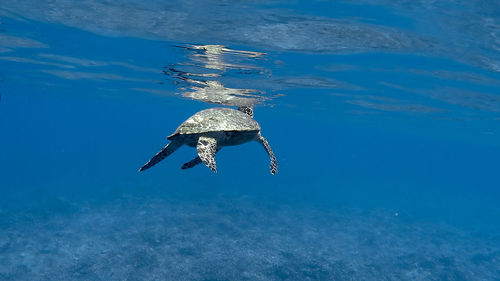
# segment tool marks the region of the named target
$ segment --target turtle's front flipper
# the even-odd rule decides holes
[[[274,175],[278,172],[278,166],[276,158],[267,140],[259,133],[258,139],[257,141],[261,143],[264,147],[270,158],[270,172],[273,176]]]
[[[197,149],[197,150],[200,160],[215,173],[217,172],[215,157],[215,154],[217,150],[217,143],[216,139],[210,137],[202,136],[198,138]],[[195,161],[195,159],[193,159],[191,162]]]
[[[183,144],[179,142],[174,140],[168,144],[161,150],[143,166],[139,169],[139,172],[143,171],[150,168],[158,163],[170,155],[182,145]]]

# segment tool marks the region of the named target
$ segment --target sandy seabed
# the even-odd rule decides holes
[[[203,201],[163,199],[142,199],[126,198],[98,207],[80,207],[75,211],[39,219],[3,215],[0,232],[0,280],[217,280],[479,280],[500,280],[500,239],[472,234],[446,225],[406,221],[403,215],[381,210],[364,211],[358,210],[321,210],[282,203],[265,202],[251,197],[237,197]]]

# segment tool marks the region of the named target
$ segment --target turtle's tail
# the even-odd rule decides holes
[[[181,146],[181,144],[175,141],[173,141],[168,144],[154,156],[145,164],[139,169],[139,173],[150,168],[158,163],[170,155]]]

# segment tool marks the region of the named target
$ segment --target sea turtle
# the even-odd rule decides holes
[[[236,110],[231,108],[219,107],[203,110],[195,114],[182,123],[173,134],[167,137],[170,142],[143,166],[138,171],[143,171],[153,166],[167,157],[184,144],[192,147],[196,147],[198,156],[182,166],[182,169],[186,169],[191,168],[203,162],[208,167],[214,172],[217,172],[215,155],[222,147],[242,144],[254,140],[262,144],[266,150],[270,158],[270,173],[274,175],[278,170],[277,162],[274,154],[267,140],[261,135],[260,126],[253,118],[253,108],[248,106],[241,106]]]

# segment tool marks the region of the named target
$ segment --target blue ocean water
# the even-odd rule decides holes
[[[62,0],[0,0],[0,280],[500,280],[500,5],[497,1],[429,0],[257,1]],[[204,109],[223,106],[254,105],[255,116],[279,161],[279,173],[269,174],[269,157],[257,141],[222,149],[216,156],[218,171],[216,175],[202,164],[183,171],[181,165],[197,156],[194,148],[184,146],[152,168],[139,174],[138,169],[166,144],[169,135],[187,118]]]

